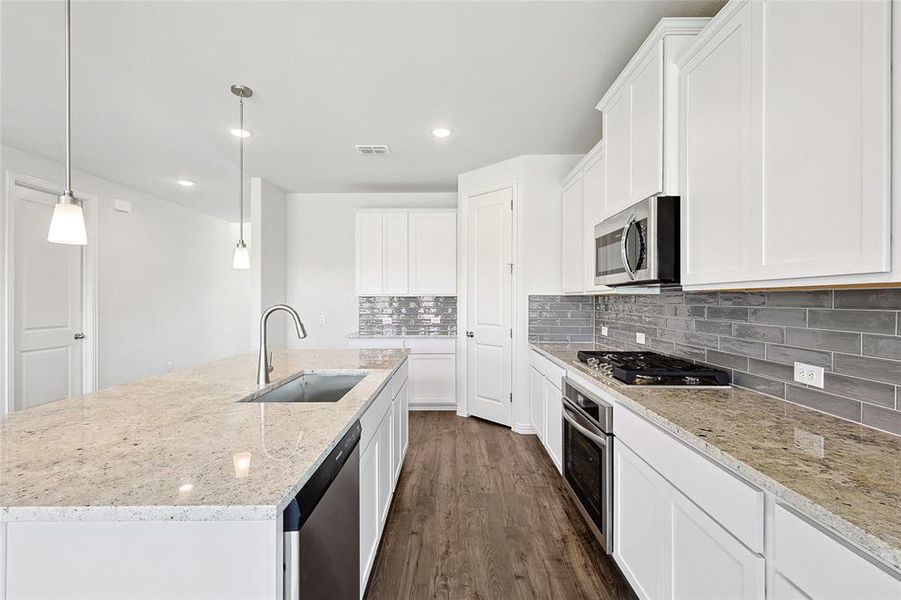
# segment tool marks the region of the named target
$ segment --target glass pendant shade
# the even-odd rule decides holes
[[[233,259],[233,269],[240,270],[248,270],[251,268],[251,264],[249,252],[244,242],[243,241],[239,241],[235,249]]]
[[[47,238],[49,242],[61,244],[76,245],[87,245],[86,230],[83,211],[79,204],[62,201],[55,204]]]

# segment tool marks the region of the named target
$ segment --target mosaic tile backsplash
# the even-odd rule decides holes
[[[835,290],[758,292],[669,292],[658,295],[607,295],[594,298],[594,341],[619,349],[648,349],[717,366],[729,370],[736,385],[901,435],[901,289],[843,289]],[[825,386],[823,390],[793,382],[794,361],[825,367]],[[553,327],[546,322],[540,324],[540,310],[535,320],[536,336],[564,336],[542,328]],[[647,346],[635,345],[635,332],[647,335]],[[601,326],[608,326],[608,336],[601,336]],[[559,327],[565,327],[566,318],[560,318]],[[581,307],[586,297],[577,297]]]
[[[396,297],[387,296],[359,297],[359,335],[368,337],[419,336],[456,336],[457,306],[456,297],[450,296]]]
[[[563,296],[533,295],[529,298],[529,342],[534,343],[582,343],[595,341],[595,299],[591,296]]]

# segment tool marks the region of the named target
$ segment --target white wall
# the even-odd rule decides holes
[[[458,196],[453,193],[292,193],[287,195],[287,302],[298,310],[308,330],[309,337],[301,342],[289,331],[288,347],[346,347],[346,335],[356,330],[358,321],[358,308],[354,282],[354,253],[355,249],[354,208],[455,208]],[[324,317],[325,323],[319,323],[320,317]]]
[[[99,388],[165,372],[167,361],[179,368],[227,356],[250,351],[249,289],[250,272],[232,270],[231,263],[237,232],[235,227],[221,220],[76,170],[72,175],[75,191],[98,197],[98,234],[88,242],[97,245],[98,256]],[[11,171],[63,185],[64,166],[3,145],[0,149],[0,173]],[[132,202],[133,212],[127,214],[113,211],[114,198]],[[2,195],[7,194],[4,176]],[[6,360],[3,350],[4,382]]]
[[[286,303],[286,195],[280,188],[258,177],[252,177],[251,182],[251,225],[253,242],[250,246],[251,258],[251,295],[250,318],[253,349],[258,347],[259,320],[263,310],[273,305]],[[273,349],[285,349],[288,322],[285,312],[277,312],[271,315],[268,325],[268,348]],[[290,335],[296,337],[292,321]]]

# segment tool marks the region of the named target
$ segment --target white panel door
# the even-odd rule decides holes
[[[890,169],[891,3],[868,0],[820,1],[768,0],[762,12],[763,105],[762,270],[758,278],[804,277],[888,271],[890,267]]]
[[[586,166],[583,175],[582,245],[583,280],[582,287],[584,291],[590,292],[608,290],[607,286],[593,284],[596,268],[596,255],[594,227],[606,217],[606,156],[603,148],[594,161]]]
[[[653,195],[659,194],[663,189],[663,43],[662,39],[638,66],[629,85],[631,106],[631,147],[630,166],[631,184],[630,188],[631,200],[633,204]]]
[[[607,161],[607,188],[606,199],[608,216],[623,210],[632,204],[631,199],[631,172],[630,159],[632,151],[631,146],[631,105],[628,86],[624,86],[622,90],[608,104],[604,113],[604,132]]]
[[[752,50],[753,30],[752,15],[755,5],[749,2],[740,9],[681,69],[681,151],[682,270],[681,277],[684,284],[708,283],[746,279],[751,276],[753,253],[751,232],[758,222],[752,206],[760,200],[753,194],[752,178]]]
[[[356,289],[358,295],[381,295],[383,291],[384,280],[383,265],[383,231],[382,214],[378,212],[360,212],[355,214],[356,271]]]
[[[545,421],[544,378],[540,372],[534,367],[530,366],[529,375],[530,373],[530,410],[532,426],[540,440],[544,440]]]
[[[467,332],[467,404],[469,414],[510,426],[512,416],[512,278],[510,266],[512,262],[512,187],[469,197],[467,224],[468,231]]]
[[[456,295],[456,224],[457,216],[456,211],[430,211],[428,212],[410,212],[409,218],[410,259],[409,264],[409,286],[411,295]]]
[[[562,274],[562,288],[565,293],[583,293],[583,271],[582,214],[583,190],[582,176],[579,175],[563,188],[561,200]]]
[[[11,409],[20,410],[82,393],[82,340],[76,338],[82,331],[82,247],[54,244],[46,239],[56,195],[15,184],[12,191],[15,226],[12,236],[14,243],[14,290],[13,373],[14,385]]]
[[[614,452],[614,539],[614,557],[638,596],[644,599],[664,598],[665,572],[665,546],[667,542],[666,502],[668,493],[666,482],[627,446],[617,440]]]
[[[456,401],[455,390],[455,365],[456,359],[454,354],[413,354],[409,356],[411,391],[410,403],[417,409],[430,408],[440,408],[447,409],[455,406]]]
[[[379,467],[378,462],[380,452],[379,445],[379,437],[376,433],[371,439],[368,445],[361,453],[359,470],[360,476],[360,566],[361,590],[365,590],[366,584],[378,547],[380,527],[379,495],[378,484]]]
[[[670,488],[669,502],[670,540],[665,546],[667,553],[668,588],[664,597],[718,600],[722,599],[741,600],[754,600],[765,597],[765,559],[747,548],[704,512],[674,488]]]
[[[547,379],[543,378],[545,417],[544,443],[547,450],[558,471],[562,473],[563,448],[562,401],[562,392]]]
[[[382,218],[383,270],[383,280],[382,293],[388,295],[405,295],[408,291],[408,219],[406,213],[386,212]]]

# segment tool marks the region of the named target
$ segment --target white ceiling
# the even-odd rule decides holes
[[[256,133],[246,146],[247,174],[263,176],[288,191],[319,192],[454,191],[458,173],[521,154],[586,152],[601,135],[600,115],[592,108],[650,30],[662,16],[710,16],[723,4],[720,0],[640,0],[585,2],[414,2],[113,1],[75,0],[73,7],[73,151],[76,168],[234,221],[238,148],[228,129],[237,125],[237,102],[228,89],[236,81],[254,88],[255,96],[246,102],[246,127]],[[63,158],[63,6],[61,1],[1,0],[0,5],[0,142],[61,162]],[[388,157],[363,157],[354,152],[355,143],[391,145]],[[429,131],[440,124],[455,130],[444,142],[433,139]],[[179,177],[194,180],[198,186],[188,191],[174,184]]]

